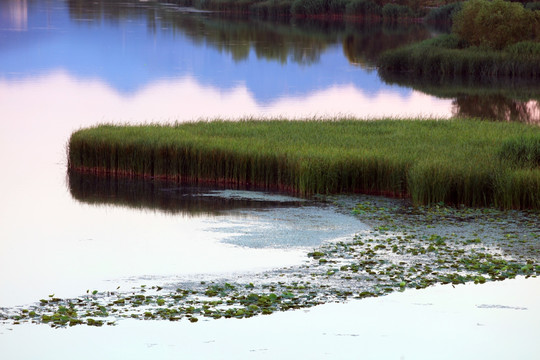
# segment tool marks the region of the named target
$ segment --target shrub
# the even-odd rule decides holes
[[[525,9],[522,4],[509,2],[501,0],[470,0],[465,2],[462,9],[454,15],[453,32],[473,46],[487,47],[499,50],[504,48],[511,44],[526,40],[533,40],[535,29],[538,25],[539,17],[532,11]]]
[[[389,20],[395,21],[399,18],[412,17],[414,16],[413,10],[409,7],[404,5],[400,5],[389,3],[382,8],[382,14],[384,19]]]
[[[377,4],[369,0],[353,0],[347,4],[346,9],[346,14],[353,16],[381,16],[382,12],[381,7]]]

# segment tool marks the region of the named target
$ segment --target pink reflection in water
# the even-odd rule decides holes
[[[367,94],[351,85],[347,86],[337,86],[313,92],[304,96],[290,97],[263,104],[258,103],[245,86],[239,86],[231,90],[224,91],[213,87],[200,85],[193,79],[189,77],[173,80],[165,80],[159,81],[131,95],[123,95],[99,80],[78,81],[66,73],[58,72],[41,78],[15,82],[0,81],[0,104],[4,118],[18,119],[34,123],[51,122],[58,125],[63,124],[74,128],[92,125],[102,122],[122,123],[159,122],[167,122],[214,118],[236,119],[245,117],[266,118],[279,117],[296,118],[350,116],[361,118],[372,117],[385,117],[432,116],[447,118],[451,116],[452,100],[440,100],[413,90],[407,96],[386,92]],[[30,100],[32,106],[27,106]]]
[[[3,20],[7,21],[8,29],[18,31],[22,31],[27,30],[28,20],[28,11],[27,0],[3,0],[0,4],[0,15]]]

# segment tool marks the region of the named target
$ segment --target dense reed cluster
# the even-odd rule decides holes
[[[441,36],[418,43],[385,52],[378,58],[378,65],[382,73],[388,72],[393,73],[408,72],[420,77],[441,77],[446,79],[465,78],[484,81],[498,77],[517,78],[540,78],[540,43],[526,42],[514,44],[501,51],[465,46],[456,35],[441,35]]]
[[[237,122],[220,121],[188,123],[171,126],[152,125],[136,126],[121,126],[103,125],[74,132],[69,142],[69,166],[71,170],[132,176],[149,176],[178,181],[205,182],[235,186],[252,185],[289,191],[302,194],[356,192],[383,194],[394,196],[410,196],[417,205],[440,202],[478,206],[497,206],[507,208],[540,208],[540,169],[537,163],[523,162],[505,154],[511,142],[525,136],[531,140],[525,151],[538,153],[540,129],[522,124],[459,120],[442,121],[430,120],[389,120],[367,121],[348,120],[322,121],[259,121],[248,120]]]

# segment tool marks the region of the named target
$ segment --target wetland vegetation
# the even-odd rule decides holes
[[[415,205],[439,203],[474,206],[494,206],[504,208],[540,208],[540,169],[535,160],[538,155],[540,128],[516,123],[494,123],[461,119],[442,121],[426,120],[392,120],[360,121],[356,120],[304,121],[294,122],[285,120],[228,122],[224,121],[201,122],[164,126],[160,125],[124,126],[100,125],[73,133],[69,142],[69,166],[72,170],[116,175],[145,176],[173,180],[241,186],[253,185],[269,189],[280,189],[302,194],[319,194],[353,192],[375,193],[412,198]],[[516,145],[515,156],[507,156],[511,144]],[[526,144],[520,141],[530,139]]]
[[[535,7],[525,7],[521,4],[502,0],[468,0],[459,7],[448,7],[446,11],[452,18],[453,23],[452,34],[439,36],[422,42],[386,52],[379,58],[378,66],[386,72],[410,72],[419,77],[468,78],[483,80],[500,77],[538,79],[540,75],[540,11],[531,10]]]

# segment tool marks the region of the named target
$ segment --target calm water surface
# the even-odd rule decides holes
[[[334,116],[452,116],[467,100],[470,111],[482,101],[472,102],[467,94],[453,100],[438,98],[403,85],[404,79],[382,82],[374,66],[377,56],[386,49],[431,37],[435,32],[421,25],[393,25],[297,21],[268,22],[249,19],[228,19],[159,2],[119,1],[5,0],[0,2],[0,160],[4,168],[0,183],[0,305],[32,301],[51,291],[59,296],[76,295],[86,287],[105,286],[101,281],[110,279],[113,287],[124,276],[159,276],[206,272],[243,271],[297,263],[303,258],[305,247],[353,233],[364,226],[354,219],[337,214],[333,208],[294,203],[291,199],[247,199],[239,195],[208,196],[209,189],[183,194],[165,184],[157,190],[152,185],[114,184],[66,177],[66,144],[72,131],[102,122],[129,123],[186,121],[203,118],[281,117],[296,118]],[[528,100],[519,113],[534,117],[534,100]],[[505,96],[499,95],[499,103],[482,100],[504,113]],[[517,92],[534,95],[534,88],[526,87]],[[458,85],[438,89],[452,92]],[[290,224],[300,224],[292,233]],[[264,234],[266,245],[260,243]]]
[[[194,12],[165,3],[121,1],[1,0],[0,5],[0,162],[3,168],[0,183],[0,306],[22,305],[54,293],[59,297],[77,296],[89,289],[106,290],[193,277],[257,271],[302,263],[307,249],[361,231],[366,225],[330,206],[276,194],[183,187],[177,185],[105,179],[80,178],[66,175],[66,144],[73,130],[103,122],[130,123],[186,121],[203,118],[281,117],[296,118],[334,116],[436,116],[444,118],[459,114],[503,113],[502,119],[534,122],[539,118],[537,89],[532,85],[510,87],[515,97],[507,96],[504,86],[451,84],[444,88],[402,79],[381,80],[373,64],[382,50],[433,36],[433,31],[420,25],[397,26],[292,21],[270,22],[218,18],[212,14]],[[5,346],[32,338],[52,338],[47,327],[41,335],[23,327],[12,340],[3,337],[3,349],[14,356]],[[223,335],[222,322],[212,325]]]

